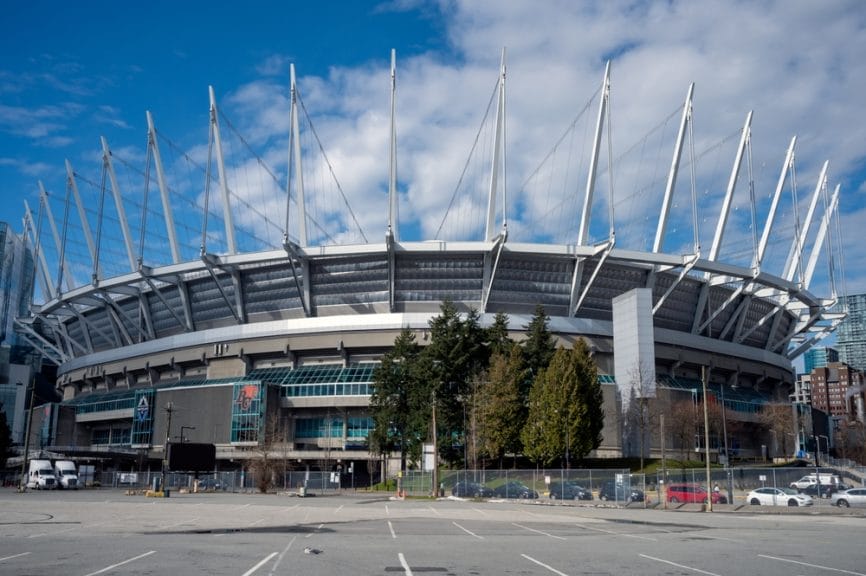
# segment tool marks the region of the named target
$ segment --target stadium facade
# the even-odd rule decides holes
[[[767,442],[758,429],[758,414],[765,401],[787,398],[795,381],[791,360],[835,328],[842,315],[831,313],[834,297],[822,298],[808,291],[816,260],[838,204],[838,186],[823,218],[808,214],[818,230],[810,246],[796,238],[783,274],[776,276],[761,268],[775,215],[771,209],[750,267],[724,262],[720,249],[731,205],[723,201],[710,253],[673,254],[662,251],[677,171],[691,118],[691,87],[686,100],[652,250],[636,251],[617,247],[613,230],[606,241],[589,244],[587,231],[605,123],[609,121],[609,67],[603,80],[578,238],[571,244],[513,242],[496,211],[504,131],[505,67],[500,75],[488,217],[482,241],[400,241],[397,217],[394,60],[392,56],[391,178],[387,234],[382,242],[308,246],[302,187],[297,187],[299,238],[276,249],[246,252],[236,249],[228,189],[222,185],[227,251],[217,254],[202,248],[199,258],[181,259],[165,187],[160,182],[171,262],[151,267],[134,260],[135,244],[125,232],[130,271],[70,287],[63,262],[54,277],[40,266],[45,299],[16,324],[19,333],[59,366],[57,385],[64,399],[34,412],[33,431],[42,448],[79,458],[100,457],[104,465],[127,469],[162,461],[167,441],[215,443],[219,469],[235,469],[265,446],[293,466],[331,468],[337,463],[374,474],[379,460],[366,443],[372,424],[368,408],[373,369],[402,329],[410,328],[421,345],[429,338],[429,323],[447,298],[463,311],[478,310],[482,325],[489,325],[497,312],[508,313],[512,335],[519,340],[537,305],[542,304],[560,345],[586,338],[598,364],[605,395],[607,420],[599,456],[628,454],[622,406],[634,385],[628,372],[637,364],[650,364],[652,396],[697,398],[705,368],[709,368],[709,390],[744,427],[735,444],[743,456],[756,455]],[[748,114],[726,192],[729,201],[750,143]],[[774,207],[793,168],[793,139],[774,195]],[[150,114],[149,148],[159,175],[159,150]],[[219,122],[211,92],[211,132],[219,152]],[[291,114],[293,135],[298,128],[293,72]],[[301,152],[291,149],[291,161],[301,174]],[[826,192],[826,166],[813,198]],[[28,238],[39,248],[31,227]],[[669,437],[668,449],[678,449]]]

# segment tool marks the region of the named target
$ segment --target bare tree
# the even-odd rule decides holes
[[[275,486],[275,476],[281,466],[285,467],[285,458],[280,458],[280,448],[285,449],[286,427],[285,423],[276,418],[270,418],[267,422],[259,443],[252,451],[252,456],[249,461],[249,469],[254,475],[257,489],[262,493],[266,493]]]
[[[695,436],[698,430],[698,425],[702,418],[699,418],[697,405],[693,399],[681,399],[671,403],[670,408],[669,416],[666,422],[666,427],[670,432],[675,444],[674,448],[679,450],[683,461],[688,460],[688,454],[694,450]]]
[[[774,449],[772,457],[776,457],[776,448],[781,446],[781,452],[786,457],[792,452],[788,448],[788,436],[794,436],[796,432],[794,426],[795,425],[792,404],[782,402],[766,404],[761,411],[758,420],[760,424],[768,430],[773,437]]]
[[[630,439],[634,436],[633,432],[637,434],[640,462],[640,468],[644,469],[644,459],[651,445],[651,438],[653,433],[658,427],[661,411],[656,400],[654,370],[643,362],[637,362],[633,368],[629,370],[630,392],[627,409],[625,414],[626,434]]]
[[[862,422],[855,420],[846,420],[841,422],[835,433],[835,444],[841,458],[852,460],[860,464],[866,463],[866,427]]]

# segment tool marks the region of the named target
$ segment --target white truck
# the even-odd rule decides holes
[[[790,483],[790,487],[799,490],[806,489],[818,484],[818,479],[820,479],[820,484],[823,486],[834,486],[841,483],[841,479],[838,475],[830,473],[819,473],[817,476],[815,473],[811,473],[804,476],[798,480]]]
[[[36,489],[54,489],[57,485],[55,474],[50,460],[42,459],[34,459],[29,461],[28,477],[26,487]]]
[[[56,460],[54,466],[54,471],[57,481],[58,488],[67,489],[77,489],[79,484],[75,463],[69,460]]]

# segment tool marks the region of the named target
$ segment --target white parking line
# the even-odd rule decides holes
[[[269,572],[269,576],[274,576],[275,572],[281,563],[285,555],[294,543],[296,536],[293,536],[287,545],[279,555],[277,559]]]
[[[580,524],[576,525],[587,530],[595,531],[618,536],[640,539],[652,541],[657,541],[657,539],[650,537],[631,534],[623,533],[592,527],[586,525]]]
[[[344,506],[345,505],[340,505],[334,512],[335,514],[340,512]]]
[[[568,576],[568,575],[560,571],[529,556],[525,554],[521,554],[521,556],[542,567],[560,576]]]
[[[121,566],[132,562],[148,556],[155,553],[155,551],[150,551],[140,555],[104,568],[95,572],[90,573],[85,576],[93,576],[107,572]]]
[[[567,539],[564,537],[554,535],[540,530],[534,529],[521,525],[517,523],[512,523],[513,525],[526,530],[544,535],[553,538],[563,540]]]
[[[273,552],[263,559],[253,567],[242,575],[245,576],[249,576],[256,572],[260,567],[266,563],[272,558],[277,555],[277,552]]]
[[[21,553],[13,555],[0,558],[0,562],[7,560],[12,559],[31,554],[30,552],[23,552],[25,553]]]
[[[319,532],[324,525],[325,524],[319,524],[315,531],[308,533],[305,537],[305,538],[309,538],[315,534],[315,533]]]
[[[392,524],[391,521],[388,521],[388,525],[392,538],[395,539],[397,538]]]
[[[468,534],[478,539],[484,539],[483,537],[476,534],[462,526],[456,522],[452,522],[455,526],[459,528]]]
[[[403,553],[399,553],[398,555],[401,565],[404,569],[404,574],[407,576],[413,576],[411,569],[406,561],[404,556]]]
[[[792,563],[804,566],[830,571],[859,576],[864,576],[863,573],[834,568],[815,564],[807,563],[799,561],[778,557],[760,554],[757,556],[765,558],[779,561]]]
[[[654,557],[643,554],[639,554],[640,558],[641,557],[659,562],[665,563],[669,565],[703,574],[710,576],[720,576],[714,573],[702,570],[692,567],[676,563],[666,560],[659,558]]]

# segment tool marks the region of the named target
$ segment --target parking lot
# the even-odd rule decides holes
[[[866,535],[866,515],[861,511],[842,511],[825,506],[797,509],[729,505],[712,513],[700,512],[700,504],[673,509],[614,506],[598,502],[555,504],[544,498],[537,501],[391,499],[387,496],[357,493],[299,498],[289,496],[227,493],[171,494],[171,498],[148,498],[112,489],[18,493],[7,489],[0,491],[0,574],[91,576],[99,574],[220,574],[246,576],[273,574],[331,575],[336,574],[510,574],[533,575],[620,574],[764,574],[771,575],[864,574],[861,545]]]

